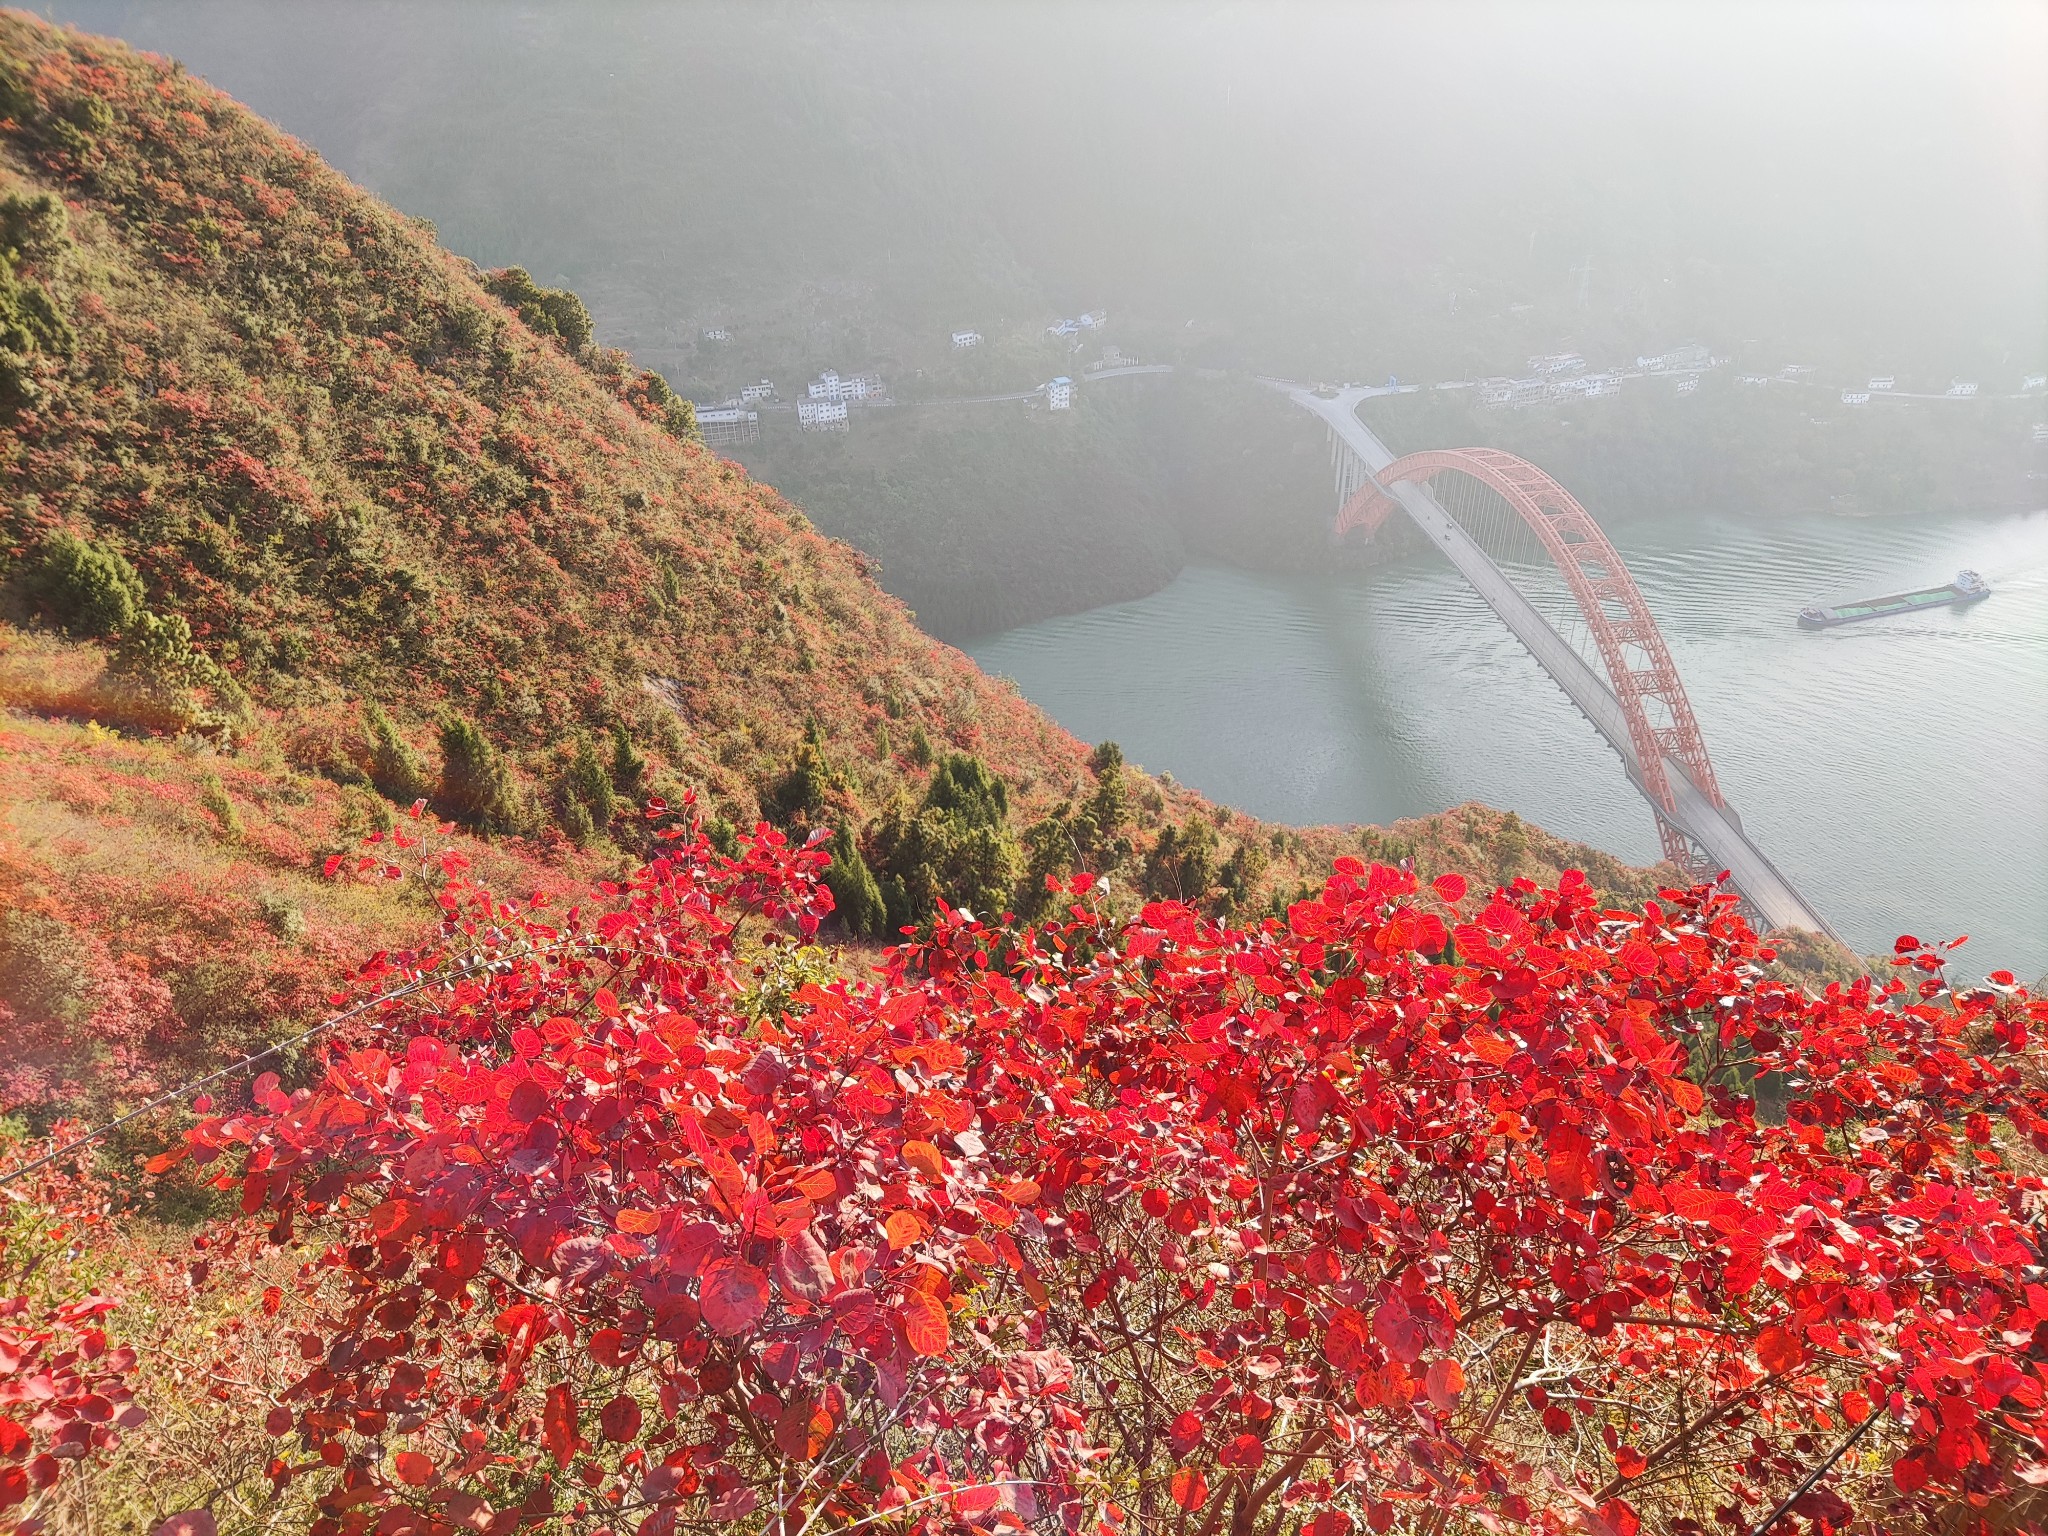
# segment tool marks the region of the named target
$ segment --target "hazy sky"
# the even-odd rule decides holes
[[[588,288],[604,323],[646,343],[662,319],[776,304],[805,283],[880,293],[883,316],[957,293],[959,305],[1107,305],[1220,323],[1284,356],[1330,334],[1411,351],[1470,341],[1448,318],[1518,301],[1551,304],[1562,328],[1748,336],[1879,366],[2041,367],[2048,320],[2048,4],[1746,4],[1112,5],[519,4],[493,0],[318,5],[256,0],[54,0],[44,12],[178,56],[488,263],[518,260]]]

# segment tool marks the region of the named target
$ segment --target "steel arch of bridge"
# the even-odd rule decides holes
[[[1386,488],[1451,473],[1464,475],[1494,490],[1533,532],[1568,586],[1595,640],[1610,684],[1625,717],[1643,790],[1664,813],[1677,811],[1665,759],[1677,761],[1694,784],[1717,808],[1725,806],[1699,727],[1663,637],[1625,563],[1592,516],[1551,476],[1516,455],[1486,448],[1422,451],[1393,461],[1351,495],[1340,509],[1334,529],[1338,537],[1359,529],[1369,538],[1397,506]],[[1657,817],[1664,853],[1683,868],[1694,862],[1690,841],[1665,813]],[[1647,706],[1651,700],[1661,704],[1667,723],[1652,720]]]

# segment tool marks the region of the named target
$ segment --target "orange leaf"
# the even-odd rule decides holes
[[[937,1147],[929,1142],[921,1140],[910,1140],[903,1145],[902,1154],[904,1161],[934,1181],[942,1180],[944,1176],[944,1160]]]
[[[929,1357],[946,1353],[950,1340],[950,1317],[944,1304],[925,1291],[909,1291],[903,1297],[902,1314],[907,1341],[917,1354]]]
[[[649,1235],[655,1232],[660,1224],[659,1213],[641,1209],[626,1209],[618,1212],[615,1220],[618,1230],[624,1233],[639,1235]]]
[[[1207,1502],[1209,1490],[1205,1475],[1199,1468],[1183,1467],[1174,1472],[1170,1481],[1170,1493],[1174,1502],[1184,1510],[1191,1512],[1197,1511]]]
[[[890,1215],[884,1225],[891,1248],[899,1252],[906,1250],[921,1240],[925,1234],[924,1224],[916,1214],[908,1210],[898,1210]]]

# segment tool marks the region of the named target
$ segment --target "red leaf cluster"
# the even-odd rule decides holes
[[[633,1523],[651,1536],[701,1522],[887,1522],[902,1529],[1114,1529],[1172,1519],[1182,1531],[1443,1529],[1454,1516],[1496,1529],[1706,1531],[1786,1496],[1850,1426],[1881,1416],[1864,1444],[1886,1475],[1846,1472],[1801,1505],[1824,1523],[1854,1507],[1886,1529],[1925,1528],[1951,1503],[1985,1508],[2048,1476],[2042,1426],[2048,1305],[2038,1222],[2048,1115],[2036,1039],[2047,1009],[2010,985],[1958,994],[1859,983],[1814,996],[1764,978],[1765,950],[1723,894],[1678,891],[1638,912],[1602,912],[1581,877],[1476,898],[1350,859],[1284,919],[1238,929],[1164,902],[1121,925],[1081,906],[1042,929],[999,931],[944,912],[927,940],[891,952],[873,983],[804,987],[783,1018],[748,1017],[736,933],[757,911],[814,923],[822,856],[763,831],[730,861],[696,838],[563,919],[452,884],[444,954],[387,960],[381,987],[441,972],[293,1094],[266,1080],[251,1111],[206,1119],[191,1150],[281,1241],[313,1244],[305,1285],[323,1331],[307,1336],[273,1477],[321,1479],[321,1535]],[[1904,965],[1939,981],[1941,960],[1915,948]]]

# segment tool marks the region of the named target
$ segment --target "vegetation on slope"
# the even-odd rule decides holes
[[[4,825],[6,1022],[22,1042],[7,1096],[15,1104],[125,1100],[157,1076],[283,1031],[320,1007],[324,967],[394,941],[415,914],[400,897],[325,899],[312,886],[325,856],[417,800],[497,846],[519,885],[619,866],[648,840],[645,801],[696,802],[719,839],[763,816],[835,839],[846,927],[870,935],[929,916],[940,896],[1029,911],[1050,876],[1087,868],[1133,901],[1154,890],[1237,910],[1283,902],[1354,834],[1277,832],[1098,756],[913,624],[848,547],[819,535],[782,498],[692,440],[689,416],[658,378],[593,345],[580,303],[516,270],[484,275],[178,66],[10,14],[0,16],[0,567],[8,818]],[[1587,850],[1505,845],[1477,873],[1553,875]],[[1650,877],[1615,868],[1613,887],[1646,894]]]

